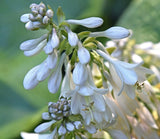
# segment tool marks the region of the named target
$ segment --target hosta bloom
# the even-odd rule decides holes
[[[67,23],[72,24],[76,24],[84,26],[90,28],[95,28],[102,25],[103,23],[103,19],[102,19],[98,17],[89,17],[91,18],[87,18],[79,20],[69,19],[71,20],[66,20]]]
[[[97,50],[98,54],[100,54],[104,59],[108,60],[108,61],[110,64],[109,69],[110,67],[111,77],[112,77],[114,82],[116,83],[118,88],[119,88],[119,92],[118,95],[120,95],[124,89],[125,91],[129,97],[133,99],[135,96],[134,88],[133,87],[138,81],[141,82],[145,81],[145,74],[150,74],[152,73],[151,70],[141,67],[142,63],[136,64],[132,64],[124,62],[114,59],[113,60],[110,56],[103,52],[99,50]]]
[[[90,33],[90,37],[106,37],[112,39],[122,39],[128,37],[130,34],[129,30],[125,28],[121,27],[117,27],[119,26],[115,27],[112,27],[104,31],[100,32],[96,32]]]
[[[98,122],[96,123],[100,123],[104,120],[107,121],[107,122],[111,120],[112,118],[111,112],[109,108],[106,104],[103,97],[103,94],[106,94],[108,91],[108,89],[103,89],[97,88],[94,84],[93,80],[91,76],[91,73],[89,69],[83,69],[88,71],[88,77],[86,81],[85,79],[84,81],[83,79],[84,75],[85,74],[81,74],[79,78],[76,78],[72,81],[76,83],[75,89],[72,93],[71,104],[71,112],[74,114],[81,114],[86,122],[87,125],[89,125],[91,121]],[[78,84],[82,79],[83,81],[83,83],[82,84]],[[78,75],[74,75],[72,76],[76,76]],[[78,80],[80,81],[77,81]]]

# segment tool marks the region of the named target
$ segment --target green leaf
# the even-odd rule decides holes
[[[58,7],[57,12],[58,22],[59,24],[65,20],[65,16],[63,12],[61,7]]]
[[[148,41],[159,42],[160,34],[160,27],[159,29],[160,17],[159,19],[160,12],[159,8],[160,2],[159,0],[133,0],[132,2],[123,15],[119,21],[117,25],[119,25],[133,30],[133,38],[136,39],[136,42],[139,43],[146,41]]]

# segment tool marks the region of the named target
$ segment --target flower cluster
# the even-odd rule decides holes
[[[150,84],[147,80],[146,74],[152,74],[153,72],[149,69],[142,66],[143,61],[141,61],[129,63],[130,59],[124,61],[118,57],[124,53],[123,45],[118,47],[115,51],[115,45],[119,40],[130,36],[131,31],[125,28],[116,26],[100,32],[94,32],[84,31],[77,34],[71,30],[71,25],[74,24],[83,26],[89,28],[95,28],[102,25],[103,21],[100,17],[92,17],[79,20],[70,19],[66,20],[62,10],[59,7],[57,13],[58,25],[52,20],[53,14],[53,9],[46,10],[46,6],[42,3],[38,4],[31,4],[31,14],[25,14],[21,16],[21,21],[26,23],[26,28],[30,30],[43,29],[48,29],[47,33],[38,38],[25,41],[21,43],[20,48],[24,53],[25,56],[32,56],[38,54],[42,51],[47,55],[47,58],[40,64],[32,68],[25,76],[23,83],[25,89],[32,89],[38,85],[38,83],[43,81],[49,77],[48,82],[48,89],[50,93],[56,93],[60,89],[60,98],[56,103],[50,102],[48,105],[48,112],[42,113],[42,118],[50,121],[41,124],[35,128],[36,135],[22,132],[21,135],[24,139],[32,138],[31,137],[48,139],[57,138],[87,138],[93,134],[100,132],[102,130],[109,133],[114,138],[124,139],[131,138],[133,135],[138,138],[145,138],[148,136],[141,134],[145,132],[144,128],[153,133],[150,137],[159,138],[155,130],[159,128],[153,118],[149,111],[143,104],[152,101],[147,95],[148,91],[151,90]],[[109,47],[106,47],[96,39],[98,37],[106,37],[115,40],[107,42],[107,44],[113,45]],[[62,68],[63,64],[65,69],[65,75],[62,74]],[[143,93],[136,93],[140,90],[143,90]],[[141,101],[136,100],[138,95],[138,97]]]

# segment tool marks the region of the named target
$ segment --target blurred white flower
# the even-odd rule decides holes
[[[90,17],[88,18],[87,18],[79,20],[69,19],[71,20],[66,20],[67,23],[72,24],[76,24],[84,26],[88,28],[95,28],[102,25],[103,23],[103,19],[102,19],[98,17]]]

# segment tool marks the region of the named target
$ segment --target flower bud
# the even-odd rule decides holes
[[[73,32],[67,27],[66,28],[66,29],[68,33],[68,41],[70,45],[74,47],[75,46],[76,46],[78,42],[78,38],[77,34]]]
[[[121,27],[117,27],[119,26],[115,27],[112,27],[104,31],[100,32],[96,32],[90,33],[90,37],[106,37],[112,39],[122,39],[128,37],[130,35],[130,31],[128,29]]]
[[[78,46],[79,46],[78,51],[78,57],[81,64],[87,64],[90,60],[90,54],[88,50],[82,46],[82,45],[79,41]]]
[[[52,37],[51,38],[51,42],[52,48],[54,48],[58,47],[59,43],[59,39],[57,35],[56,31],[53,27]]]
[[[68,131],[73,131],[74,129],[74,125],[71,123],[66,123],[66,127]]]
[[[33,21],[30,21],[25,24],[25,28],[29,30],[36,30],[40,28],[41,27],[41,23],[37,21],[31,22]]]
[[[48,18],[52,18],[54,13],[53,12],[51,9],[48,9],[46,13],[46,15]]]
[[[50,20],[47,16],[44,16],[42,22],[44,24],[48,24]]]
[[[103,19],[102,19],[98,17],[89,17],[91,18],[87,18],[80,20],[72,20],[74,19],[67,20],[67,23],[72,24],[76,24],[84,26],[90,28],[95,28],[102,25],[103,23]]]
[[[61,125],[59,129],[58,128],[58,133],[60,136],[66,134],[67,131],[65,127]]]
[[[20,21],[24,23],[26,23],[30,21],[29,19],[30,15],[29,12],[28,14],[24,14],[20,17]]]

